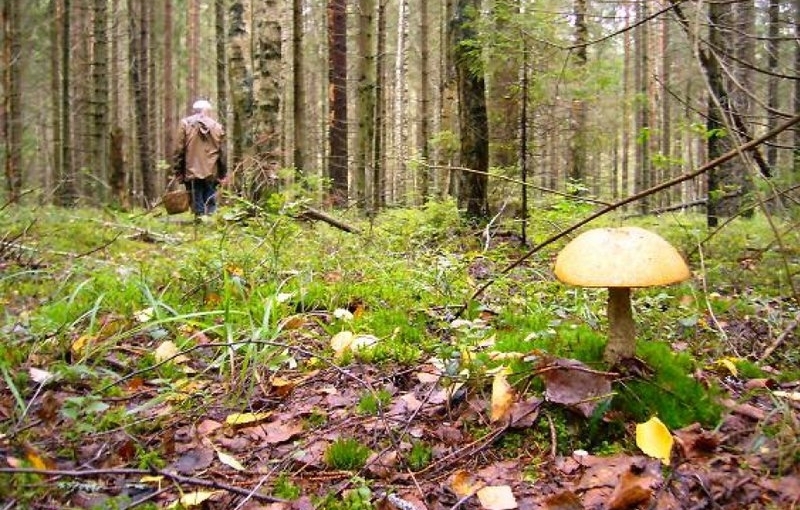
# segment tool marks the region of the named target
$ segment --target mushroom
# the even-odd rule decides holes
[[[620,227],[616,228],[597,228],[582,233],[565,246],[557,257],[554,270],[556,277],[561,281],[568,284],[587,287],[607,287],[609,291],[607,309],[609,337],[604,353],[604,359],[612,366],[622,359],[635,357],[635,324],[632,316],[630,294],[630,288],[667,285],[685,280],[690,277],[690,270],[677,250],[659,235],[638,227]]]

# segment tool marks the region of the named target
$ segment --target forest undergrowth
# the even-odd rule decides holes
[[[181,508],[360,509],[796,508],[800,503],[799,436],[800,379],[797,288],[800,283],[800,230],[792,214],[733,219],[711,233],[700,215],[682,212],[639,218],[622,211],[600,218],[589,226],[639,225],[661,234],[685,256],[694,276],[682,284],[633,291],[638,357],[614,368],[604,364],[606,290],[565,286],[552,276],[553,259],[568,239],[552,243],[507,271],[531,246],[521,246],[518,223],[506,218],[478,228],[464,222],[452,202],[433,202],[422,208],[390,210],[369,221],[350,213],[336,216],[358,230],[353,234],[319,221],[309,221],[286,203],[263,209],[226,205],[209,223],[195,224],[186,216],[164,216],[160,211],[125,213],[111,210],[7,207],[0,214],[0,508]],[[532,244],[543,241],[591,213],[592,206],[564,200],[532,212],[526,236]],[[639,428],[654,416],[669,432],[642,441]]]

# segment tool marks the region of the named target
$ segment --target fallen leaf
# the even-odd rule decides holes
[[[152,306],[144,309],[134,312],[134,317],[138,322],[143,323],[150,321],[152,319],[154,312]]]
[[[501,486],[489,486],[481,488],[477,491],[477,495],[480,502],[484,509],[489,510],[512,510],[518,508],[518,505],[510,487],[506,485]]]
[[[74,341],[72,343],[70,347],[70,352],[73,358],[80,358],[84,354],[87,349],[88,345],[92,342],[96,340],[96,337],[92,335],[81,335]]]
[[[188,361],[188,357],[178,354],[180,352],[174,342],[170,341],[164,341],[156,349],[154,354],[155,360],[158,363],[168,360],[170,360],[175,363],[182,363]]]
[[[194,448],[186,452],[176,461],[170,467],[181,473],[186,474],[190,474],[207,468],[212,464],[214,456],[213,450],[206,448]]]
[[[495,374],[492,387],[491,412],[490,422],[497,422],[505,419],[509,413],[514,400],[514,393],[513,389],[507,380],[506,371],[502,371]]]
[[[584,506],[581,502],[580,498],[572,491],[564,491],[548,498],[545,501],[545,510],[584,510]]]
[[[245,471],[244,467],[236,458],[231,455],[220,450],[217,450],[217,455],[220,461],[224,464],[238,471]]]
[[[227,416],[225,422],[227,424],[235,427],[253,425],[264,420],[270,416],[270,412],[262,412],[258,413],[235,413]]]
[[[43,384],[53,378],[53,374],[45,370],[40,369],[32,367],[28,369],[31,380],[39,384]]]
[[[669,465],[673,443],[673,438],[668,428],[655,416],[646,422],[636,425],[636,444],[644,453],[651,457],[661,460],[664,465]]]
[[[168,508],[178,508],[179,506],[194,507],[201,506],[206,501],[212,497],[220,493],[222,491],[197,491],[185,494],[178,500],[170,504]]]
[[[336,357],[338,358],[344,355],[351,347],[355,335],[350,331],[345,330],[338,333],[332,337],[330,343]]]
[[[541,373],[545,383],[545,395],[547,400],[554,403],[565,405],[575,408],[585,417],[591,417],[598,405],[607,401],[612,395],[611,381],[609,375],[594,371],[584,364],[576,360],[566,359],[557,359]]]
[[[476,481],[470,473],[464,470],[458,470],[452,475],[451,487],[454,492],[461,498],[473,495],[486,484],[482,483],[484,482]]]
[[[641,475],[635,473],[629,470],[622,475],[612,494],[608,504],[609,510],[627,510],[647,502],[652,496],[652,487],[655,482],[652,476],[646,473]]]

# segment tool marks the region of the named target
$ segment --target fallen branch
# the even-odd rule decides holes
[[[775,340],[764,352],[760,357],[758,361],[762,362],[769,358],[772,354],[800,324],[800,313],[798,313],[795,318],[784,330]]]
[[[348,233],[360,234],[360,230],[345,223],[321,211],[305,206],[301,212],[297,216],[296,218],[322,221]]]
[[[53,477],[84,478],[91,478],[103,476],[162,476],[177,483],[198,486],[220,490],[266,502],[277,502],[282,503],[287,501],[280,498],[262,494],[246,489],[211,480],[185,476],[165,470],[152,470],[123,468],[111,469],[67,470],[54,470],[30,468],[0,468],[0,474],[35,474]]]

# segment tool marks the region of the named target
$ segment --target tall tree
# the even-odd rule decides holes
[[[385,154],[384,149],[384,122],[386,109],[384,87],[386,80],[385,76],[386,56],[386,2],[378,0],[377,21],[376,59],[375,114],[372,157],[373,165],[372,186],[372,209],[376,211],[386,206]]]
[[[800,127],[796,126],[793,131],[794,135],[793,140],[793,172],[796,178],[800,178]],[[794,14],[795,40],[800,42],[800,0],[793,0]],[[800,79],[795,78],[793,92],[794,90],[793,107],[795,112],[800,112]],[[800,68],[800,44],[795,44],[794,53],[794,64],[795,74]]]
[[[649,31],[646,21],[649,15],[648,2],[640,1],[637,5],[636,16],[637,26],[634,32],[634,77],[637,99],[635,106],[636,156],[635,177],[634,175],[635,192],[639,192],[649,187],[651,179],[650,137],[651,133],[650,118],[649,71],[650,64],[649,53]],[[650,198],[646,197],[639,201],[639,210],[644,213],[648,211]]]
[[[429,33],[430,28],[428,0],[420,0],[419,8],[420,14],[420,60],[419,64],[420,70],[419,99],[419,140],[420,148],[419,153],[422,161],[419,191],[423,202],[427,201],[430,197],[431,178],[429,146],[430,126],[430,95],[431,79],[429,65],[430,56]]]
[[[128,7],[130,27],[130,74],[136,123],[135,128],[136,132],[135,141],[142,187],[142,192],[147,205],[154,203],[156,199],[156,189],[153,171],[154,166],[152,148],[150,144],[151,138],[148,130],[150,126],[150,108],[148,100],[149,66],[149,56],[148,47],[149,35],[148,16],[146,4],[132,0],[128,0]]]
[[[347,33],[346,0],[328,0],[328,7],[328,69],[329,119],[329,159],[328,163],[329,175],[332,182],[331,203],[336,206],[341,207],[346,205],[348,198],[348,168],[347,125],[348,121],[347,106]]]
[[[109,175],[110,123],[109,118],[109,84],[108,61],[108,0],[93,0],[93,21],[92,56],[93,56],[91,77],[93,88],[91,102],[91,119],[92,123],[90,127],[91,143],[91,158],[96,178],[104,183],[108,181]]]
[[[2,5],[2,10],[3,54],[3,70],[2,74],[4,95],[0,112],[0,136],[3,140],[4,163],[6,180],[7,198],[10,202],[17,202],[21,194],[23,177],[22,172],[22,133],[23,127],[21,105],[22,107],[22,52],[20,16],[21,0],[5,0]]]
[[[306,97],[305,74],[306,64],[303,52],[304,31],[303,22],[303,0],[292,0],[292,59],[293,77],[292,81],[293,91],[293,114],[292,118],[293,126],[293,165],[298,172],[305,172],[307,155],[307,138],[308,130],[306,110]]]
[[[480,219],[488,216],[488,191],[489,137],[485,91],[484,66],[476,31],[475,24],[480,13],[480,0],[457,0],[453,24],[453,55],[457,78],[460,136],[460,165],[469,170],[460,172],[459,206],[464,208],[467,216],[474,219]]]
[[[372,149],[375,132],[376,57],[375,52],[375,0],[359,0],[358,47],[357,80],[358,80],[357,107],[358,128],[356,144],[356,154],[354,165],[353,186],[357,202],[362,209],[369,211],[371,207],[367,200],[367,179],[371,172],[373,164],[372,157]]]
[[[250,36],[252,28],[249,22],[250,1],[237,0],[230,3],[229,12],[228,48],[229,56],[229,78],[231,89],[232,111],[232,124],[229,129],[232,148],[229,164],[230,168],[237,169],[242,168],[245,161],[245,150],[253,145],[253,138],[247,126],[247,121],[253,114],[253,79],[251,71],[247,64],[251,61],[250,50]]]
[[[163,96],[165,129],[164,130],[164,152],[168,161],[175,149],[174,144],[174,137],[177,130],[177,121],[176,100],[174,88],[173,45],[173,0],[164,0],[164,40],[163,45],[164,51],[163,74],[164,78],[163,81],[164,85]]]
[[[58,112],[60,131],[57,144],[61,166],[57,169],[58,175],[57,202],[63,206],[74,206],[77,199],[77,186],[75,169],[72,160],[71,131],[70,85],[71,77],[70,67],[71,31],[71,0],[64,0],[61,5],[60,42],[59,50],[60,54],[60,73],[61,78],[59,96],[59,108]]]
[[[582,189],[586,183],[586,105],[579,86],[572,103],[570,127],[571,131],[570,150],[570,163],[569,178],[576,187],[576,192]],[[587,54],[588,30],[586,18],[587,12],[587,0],[574,0],[574,8],[573,12],[575,28],[574,43],[575,63],[578,83],[583,83],[585,77],[588,58]]]
[[[188,0],[187,39],[188,69],[187,79],[188,101],[187,108],[197,97],[200,92],[199,87],[199,67],[200,45],[200,0]]]
[[[779,99],[778,95],[779,79],[777,75],[778,71],[780,47],[779,41],[780,29],[780,0],[769,0],[768,11],[768,38],[766,46],[767,58],[767,67],[770,74],[767,77],[767,130],[770,131],[777,126],[778,119]],[[766,154],[766,159],[769,166],[774,168],[777,163],[778,148],[775,142],[771,141],[767,147]]]

